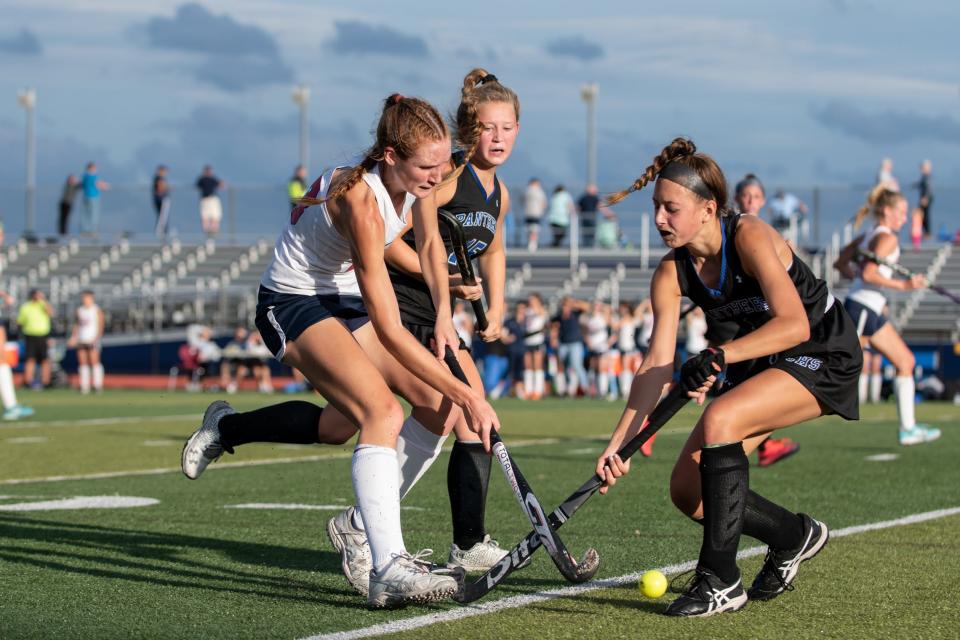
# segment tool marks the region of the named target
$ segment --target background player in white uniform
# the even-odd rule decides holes
[[[913,373],[915,362],[913,354],[884,314],[887,301],[884,289],[915,290],[926,286],[926,279],[920,274],[909,280],[894,279],[891,267],[867,260],[857,259],[857,249],[861,247],[874,253],[883,261],[894,264],[899,260],[900,252],[897,234],[906,221],[907,202],[905,197],[881,184],[874,188],[856,216],[855,223],[858,227],[870,212],[874,215],[875,227],[866,236],[857,238],[843,250],[835,265],[840,272],[855,279],[844,304],[853,321],[862,341],[884,356],[896,367],[897,373],[894,385],[900,424],[898,437],[901,445],[913,445],[937,440],[941,433],[939,429],[916,423],[914,410],[915,388]]]
[[[403,229],[414,201],[431,195],[450,159],[450,140],[443,118],[428,102],[395,94],[385,100],[374,143],[357,166],[329,171],[314,183],[277,242],[273,261],[261,281],[256,324],[275,357],[303,372],[309,381],[338,411],[324,411],[309,402],[289,402],[238,415],[222,400],[208,407],[203,426],[187,441],[182,458],[183,473],[194,478],[212,461],[235,444],[271,440],[342,443],[360,431],[352,466],[353,484],[365,531],[343,528],[342,535],[361,535],[369,540],[370,568],[367,605],[381,607],[436,600],[452,595],[459,585],[453,577],[433,571],[428,564],[406,552],[400,525],[400,498],[425,469],[423,451],[399,450],[398,435],[405,424],[403,408],[390,391],[396,391],[418,409],[442,412],[441,423],[452,427],[463,409],[469,424],[489,449],[489,430],[500,426],[483,394],[460,382],[403,327],[383,252]],[[413,222],[422,243],[419,247],[424,277],[442,308],[449,308],[445,259],[435,217],[416,215]],[[459,343],[448,315],[438,318],[436,332],[437,356]],[[437,391],[448,400],[438,406],[429,406]],[[346,557],[343,569],[350,576]]]
[[[3,420],[13,420],[34,415],[34,409],[18,404],[11,367],[6,357],[7,329],[10,316],[9,311],[14,303],[14,298],[6,292],[0,290],[0,401],[3,407]],[[0,243],[2,243],[2,226],[0,226]]]
[[[538,400],[542,398],[545,392],[545,381],[544,364],[546,347],[548,315],[539,294],[533,293],[528,296],[525,320],[524,353],[524,387],[526,399]]]
[[[76,348],[78,363],[80,390],[82,394],[88,394],[91,389],[91,377],[93,389],[98,392],[103,390],[104,370],[100,356],[101,341],[104,331],[104,318],[102,310],[95,302],[94,292],[88,290],[81,293],[81,305],[75,310],[75,321],[68,346]]]
[[[621,363],[621,372],[619,378],[621,396],[626,399],[635,374],[642,361],[642,355],[637,344],[637,340],[641,323],[641,317],[639,313],[640,306],[635,307],[630,302],[620,301],[619,310],[615,324],[618,334],[617,349],[620,355]]]

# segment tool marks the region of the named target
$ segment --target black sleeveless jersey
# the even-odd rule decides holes
[[[468,255],[472,260],[483,254],[493,241],[501,211],[501,191],[499,179],[495,177],[493,191],[487,194],[471,164],[467,163],[457,180],[457,186],[453,198],[442,208],[454,214],[463,227]],[[388,265],[388,269],[397,299],[402,321],[408,323],[432,326],[437,319],[429,289],[424,281]],[[446,227],[441,222],[439,229],[446,248],[449,273],[458,273],[457,263]],[[401,239],[415,249],[414,232],[411,228]]]
[[[704,310],[708,325],[708,337],[710,326],[722,330],[727,334],[735,329],[735,337],[740,337],[757,329],[771,318],[770,309],[758,281],[745,273],[736,249],[735,239],[740,215],[724,217],[721,221],[723,235],[721,257],[721,277],[716,289],[710,289],[701,280],[688,251],[684,246],[675,250],[674,255],[681,292]],[[795,286],[809,318],[811,327],[817,325],[823,317],[826,309],[829,293],[825,283],[815,277],[807,265],[794,254],[788,274]]]

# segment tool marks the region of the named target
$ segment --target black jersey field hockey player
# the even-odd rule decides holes
[[[689,359],[682,367],[680,382],[700,404],[720,372],[726,372],[727,389],[707,406],[690,435],[672,472],[670,491],[673,502],[686,516],[703,523],[703,538],[697,567],[684,593],[665,610],[669,616],[703,616],[740,609],[751,599],[768,600],[788,589],[796,577],[800,563],[815,556],[828,541],[827,526],[807,515],[792,512],[750,491],[747,456],[770,432],[831,413],[858,420],[857,380],[863,361],[855,326],[831,294],[770,226],[755,216],[729,215],[725,178],[712,157],[698,153],[690,140],[678,139],[665,148],[629,189],[610,196],[614,202],[656,180],[653,198],[656,226],[670,252],[662,259],[652,279],[651,293],[656,318],[650,348],[632,386],[630,398],[608,445],[597,461],[597,472],[606,482],[605,491],[630,469],[615,453],[637,433],[670,379],[682,296],[688,297],[711,318],[736,321],[740,328],[736,338],[720,347],[707,349]],[[767,558],[748,591],[743,586],[735,556],[742,533],[768,544]]]

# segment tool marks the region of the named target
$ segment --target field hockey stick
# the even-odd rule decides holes
[[[472,263],[467,253],[465,237],[461,223],[452,213],[442,209],[438,209],[438,220],[444,224],[449,232],[454,254],[456,258],[458,267],[465,285],[472,286],[477,285]],[[472,307],[477,320],[477,327],[482,331],[486,329],[488,324],[484,307],[480,299],[470,301]]]
[[[592,579],[599,567],[599,555],[595,549],[591,548],[586,551],[581,561],[577,562],[551,525],[539,501],[510,455],[498,432],[492,429],[490,436],[491,449],[494,456],[499,463],[514,494],[561,574],[570,582],[579,583]],[[453,374],[462,382],[470,385],[451,348],[446,347],[445,362]]]
[[[511,573],[524,563],[541,544],[541,535],[535,530],[527,534],[525,538],[518,544],[493,568],[473,582],[465,583],[454,599],[462,604],[470,603],[484,596],[492,590]],[[621,460],[627,460],[684,406],[690,399],[682,385],[676,384],[649,416],[648,425],[618,451]],[[555,510],[548,516],[547,520],[554,530],[558,529],[604,484],[599,475],[595,475],[571,495]]]
[[[866,259],[879,265],[888,267],[898,274],[908,278],[913,278],[916,274],[901,265],[887,261],[870,251],[862,249],[858,249],[858,254]],[[960,304],[960,296],[947,290],[939,285],[928,284],[927,288],[949,299],[955,303]]]

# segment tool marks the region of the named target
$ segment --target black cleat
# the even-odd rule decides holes
[[[784,551],[769,548],[763,565],[748,592],[750,600],[771,600],[785,591],[792,590],[792,583],[797,575],[800,563],[815,557],[826,544],[829,538],[829,532],[826,525],[804,514],[798,514],[803,521],[803,541],[799,548]]]
[[[731,585],[726,584],[717,576],[698,566],[689,582],[683,594],[669,605],[664,614],[670,616],[704,617],[720,613],[737,611],[747,605],[748,598],[743,588],[740,577]]]

